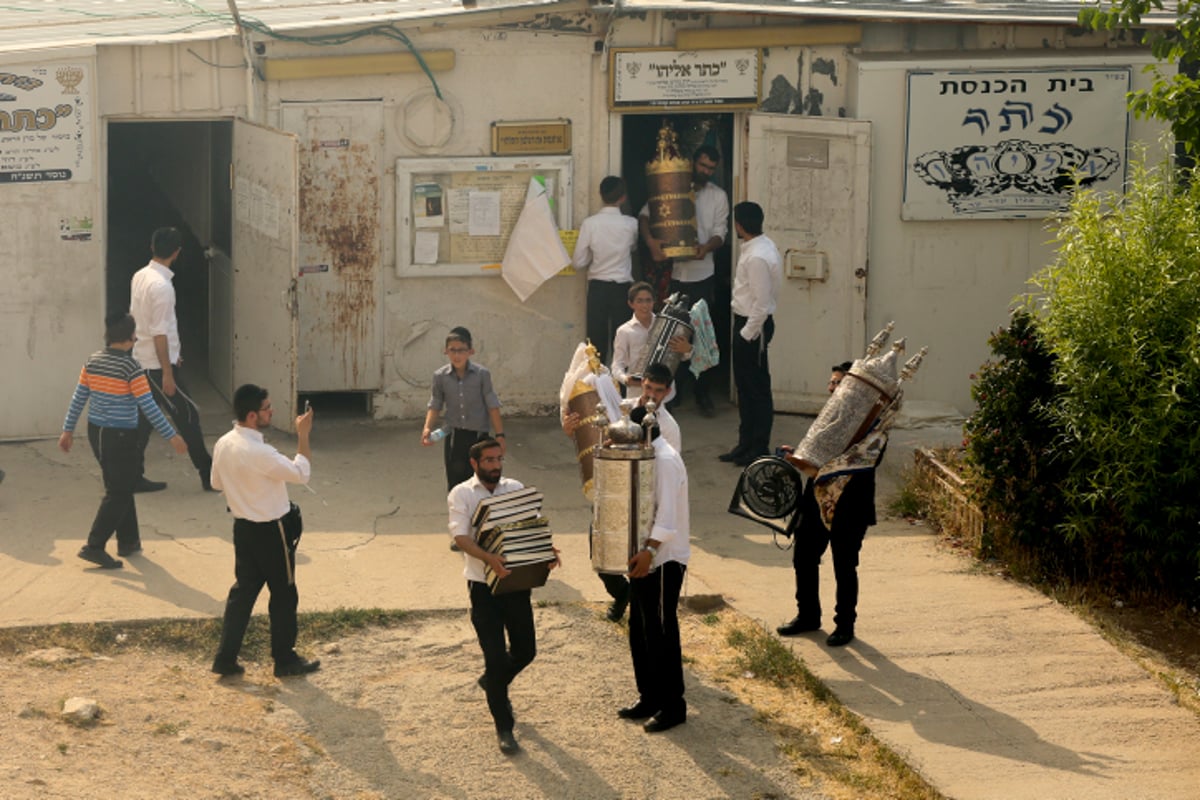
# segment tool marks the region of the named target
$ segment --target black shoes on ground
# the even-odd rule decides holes
[[[804,633],[815,631],[820,628],[820,624],[819,620],[805,620],[798,616],[781,626],[777,627],[777,633],[781,636],[793,636]]]
[[[150,480],[142,476],[135,485],[133,491],[135,493],[145,493],[161,491],[167,489],[167,482],[162,482]]]
[[[498,743],[500,751],[506,755],[514,755],[520,751],[520,747],[511,731],[502,731],[498,733]]]
[[[213,662],[211,670],[212,672],[224,677],[238,676],[244,674],[245,670],[243,666],[236,661],[230,662],[218,659]]]
[[[648,733],[654,733],[663,732],[675,727],[686,722],[686,714],[675,714],[669,715],[663,712],[660,712],[647,721],[642,728]]]
[[[617,599],[612,602],[606,614],[606,618],[610,621],[615,623],[620,621],[624,615],[629,602],[627,597],[624,599]]]
[[[117,554],[122,557],[127,557],[139,554],[142,552],[142,548],[140,544],[127,548],[118,547]]]
[[[80,550],[77,555],[81,559],[97,565],[103,569],[117,569],[123,567],[123,562],[110,556],[104,549],[84,545]]]
[[[731,450],[718,456],[718,460],[728,463],[732,462],[741,457],[745,452],[745,450],[741,448],[736,447]]]
[[[718,456],[718,460],[727,463],[731,463],[737,466],[746,467],[759,457],[769,454],[765,451],[760,451],[745,447],[739,446],[729,451]]]
[[[316,672],[320,667],[320,659],[309,661],[301,657],[297,657],[296,659],[281,663],[276,663],[274,670],[275,677],[279,678],[301,676]]]
[[[839,647],[844,646],[854,639],[854,632],[852,628],[848,629],[844,628],[836,628],[832,634],[826,639],[826,644],[831,647]]]
[[[658,712],[658,710],[650,706],[639,701],[639,702],[631,706],[619,709],[617,715],[619,718],[629,720],[645,720],[654,717]]]
[[[761,457],[768,455],[767,451],[759,451],[749,450],[735,458],[730,462],[736,466],[743,467],[749,466],[754,461]]]

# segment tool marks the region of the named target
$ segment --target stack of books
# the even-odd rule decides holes
[[[542,493],[532,486],[517,491],[491,497],[480,502],[472,519],[472,525],[477,541],[483,549],[503,556],[510,574],[501,579],[489,566],[485,568],[486,579],[494,595],[543,586],[547,581],[551,565],[556,559],[552,544],[548,520],[541,515]]]

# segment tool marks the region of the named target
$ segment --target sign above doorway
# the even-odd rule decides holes
[[[760,103],[762,59],[758,48],[684,51],[653,49],[611,49],[609,106],[614,111],[682,111],[755,109]]]

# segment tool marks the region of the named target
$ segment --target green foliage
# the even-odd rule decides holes
[[[1156,65],[1146,69],[1155,74],[1155,81],[1150,89],[1132,92],[1128,95],[1130,109],[1140,118],[1156,118],[1170,123],[1174,137],[1195,155],[1200,147],[1200,82],[1186,73],[1166,74]],[[1200,62],[1200,4],[1183,0],[1177,4],[1177,22],[1172,28],[1137,30],[1156,58],[1171,64]],[[1078,19],[1081,27],[1099,31],[1122,29],[1138,29],[1144,16],[1153,11],[1164,11],[1163,0],[1114,0],[1104,4],[1086,7],[1079,12]]]
[[[1200,183],[1167,167],[1151,169],[1135,164],[1120,213],[1108,213],[1104,197],[1092,192],[1078,192],[1058,233],[1057,261],[1033,279],[1044,295],[1039,324],[1053,358],[1057,393],[1047,407],[1050,423],[1065,437],[1059,448],[1072,456],[1063,482],[1064,522],[1061,528],[1068,542],[1084,548],[1090,573],[1124,585],[1165,591],[1185,598],[1196,596],[1200,571],[1200,212]]]
[[[1021,309],[1013,313],[1009,326],[996,331],[988,340],[992,355],[972,378],[976,411],[964,424],[968,480],[987,517],[989,529],[988,548],[1011,560],[1015,548],[1024,549],[1044,569],[1054,573],[1071,572],[1071,555],[1057,528],[1062,520],[1062,502],[1059,489],[1068,461],[1061,449],[1064,442],[1048,411],[1058,393],[1054,384],[1054,358],[1048,350],[1032,312]]]

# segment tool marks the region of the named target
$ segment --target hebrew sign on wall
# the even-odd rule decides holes
[[[52,64],[34,66],[0,67],[0,184],[60,181],[89,181],[92,176],[92,151],[91,66],[83,64]]]
[[[1065,208],[1077,186],[1120,192],[1125,175],[1128,135],[1126,97],[1131,85],[1132,68],[913,71],[908,73],[906,158],[902,218],[912,220],[1046,217]]]

